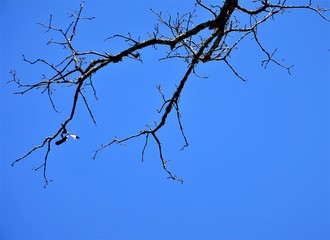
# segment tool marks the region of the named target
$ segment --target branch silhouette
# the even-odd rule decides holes
[[[186,137],[181,119],[180,107],[180,99],[185,85],[192,75],[199,77],[195,69],[197,65],[215,61],[222,62],[232,71],[233,75],[245,82],[246,78],[241,75],[236,67],[230,63],[230,55],[246,37],[251,36],[265,58],[262,62],[262,66],[267,67],[270,62],[287,70],[290,75],[291,66],[287,66],[274,58],[276,50],[269,51],[263,46],[258,33],[258,27],[276,15],[285,13],[289,10],[296,9],[308,10],[316,13],[324,20],[330,22],[324,14],[328,9],[317,7],[310,1],[305,5],[287,5],[285,0],[270,1],[266,0],[254,0],[255,9],[249,9],[239,4],[239,0],[225,0],[222,6],[214,5],[207,6],[201,0],[197,0],[193,12],[178,15],[174,18],[171,16],[165,17],[151,9],[152,13],[156,16],[158,22],[147,40],[134,39],[131,34],[125,35],[117,34],[105,39],[109,41],[116,39],[121,39],[128,45],[126,49],[116,54],[102,53],[95,51],[78,51],[75,47],[76,34],[82,20],[93,20],[93,17],[83,17],[84,2],[80,5],[79,10],[68,16],[73,20],[66,29],[58,28],[52,22],[53,16],[51,15],[48,24],[38,23],[48,32],[52,31],[58,33],[61,39],[57,40],[51,39],[48,43],[62,46],[68,54],[57,64],[44,59],[29,60],[23,55],[23,60],[31,65],[44,64],[54,72],[51,77],[44,77],[41,81],[31,84],[22,83],[14,70],[10,71],[12,78],[9,82],[15,83],[20,90],[16,94],[24,94],[32,90],[41,89],[42,93],[46,92],[54,110],[58,112],[52,98],[53,90],[57,87],[67,86],[74,89],[70,114],[66,117],[58,128],[52,135],[45,137],[41,144],[34,147],[24,155],[13,162],[13,166],[41,148],[47,148],[42,164],[34,170],[42,169],[46,187],[50,181],[47,175],[47,164],[53,143],[57,145],[62,145],[71,137],[75,139],[80,138],[69,134],[66,129],[73,121],[77,107],[80,107],[77,100],[81,99],[88,111],[92,121],[96,124],[96,120],[84,94],[84,89],[91,89],[97,100],[97,95],[93,83],[93,76],[101,69],[110,64],[118,64],[128,58],[142,62],[141,53],[144,49],[151,47],[157,48],[159,46],[168,47],[168,51],[163,59],[180,58],[187,64],[187,68],[179,80],[176,88],[168,99],[162,91],[162,86],[156,86],[164,102],[159,111],[159,121],[153,126],[148,125],[137,133],[121,139],[116,137],[96,150],[92,159],[96,159],[99,152],[114,144],[122,144],[135,138],[144,137],[145,141],[142,151],[142,162],[150,139],[154,140],[157,146],[160,160],[163,168],[170,179],[176,180],[182,183],[183,179],[178,177],[169,170],[161,141],[158,134],[161,129],[166,125],[167,119],[170,114],[176,114],[180,132],[184,141],[183,149],[189,145]],[[204,10],[210,15],[210,20],[202,22],[195,22],[195,13],[197,8]],[[92,59],[88,63],[85,59]]]

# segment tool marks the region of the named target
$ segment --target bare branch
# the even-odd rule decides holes
[[[83,99],[86,107],[89,113],[91,118],[93,121],[95,125],[97,125],[96,122],[96,121],[90,108],[87,100],[84,95],[82,91],[80,90],[79,92]]]
[[[147,133],[145,139],[145,143],[142,150],[142,163],[144,160],[144,155],[148,142],[149,133]]]
[[[200,5],[202,7],[208,11],[216,18],[217,16],[216,12],[212,10],[212,9],[207,6],[203,4],[201,0],[196,0],[196,4]]]
[[[276,48],[272,54],[271,54],[267,51],[265,49],[260,42],[258,38],[255,30],[253,30],[254,38],[258,45],[262,51],[263,52],[267,55],[268,59],[262,61],[262,66],[264,66],[264,68],[267,68],[268,63],[271,62],[272,62],[281,67],[285,68],[288,72],[289,75],[291,75],[290,68],[294,67],[293,66],[293,65],[288,67],[273,59],[274,54],[275,54],[277,50]]]
[[[184,140],[184,144],[182,148],[179,150],[185,150],[183,149],[189,146],[189,144],[187,138],[185,135],[181,120],[182,116],[181,118],[181,114],[180,112],[178,103],[176,103],[174,107],[175,107],[177,118],[178,123],[179,125],[180,131]]]
[[[246,81],[238,72],[237,68],[232,66],[228,60],[234,50],[238,50],[238,46],[249,34],[253,34],[254,40],[262,52],[266,55],[266,59],[262,61],[262,66],[266,68],[270,62],[286,69],[289,73],[292,66],[288,67],[273,58],[276,51],[268,52],[259,39],[257,32],[259,26],[275,16],[294,9],[302,9],[316,12],[323,20],[330,21],[324,14],[328,9],[313,6],[311,0],[305,5],[287,5],[285,1],[278,0],[275,5],[268,0],[253,1],[256,7],[252,9],[248,9],[239,4],[237,0],[225,0],[222,6],[216,5],[207,6],[200,0],[196,0],[195,9],[188,13],[178,14],[173,18],[169,13],[167,17],[151,9],[157,18],[158,22],[154,27],[153,32],[148,33],[149,38],[142,41],[140,37],[134,38],[130,33],[126,35],[116,34],[104,40],[120,39],[127,45],[123,50],[113,54],[106,52],[102,53],[95,51],[78,51],[75,45],[75,37],[82,20],[93,20],[93,17],[82,17],[84,2],[80,5],[79,10],[67,16],[72,19],[66,29],[53,26],[53,18],[51,14],[48,24],[37,23],[46,29],[46,33],[51,31],[59,35],[59,39],[50,39],[48,44],[56,44],[62,46],[66,54],[58,63],[39,58],[33,61],[29,60],[23,55],[23,60],[31,65],[42,64],[48,67],[52,73],[51,77],[43,75],[41,80],[30,84],[22,83],[14,70],[10,71],[12,78],[9,82],[15,84],[21,90],[15,93],[22,95],[32,90],[40,90],[42,94],[47,91],[48,97],[53,109],[57,112],[53,98],[54,91],[64,86],[73,88],[72,102],[69,110],[69,114],[62,122],[59,127],[52,135],[45,138],[40,145],[33,146],[32,149],[12,163],[12,166],[29,156],[34,152],[45,147],[46,151],[41,165],[34,170],[42,169],[46,187],[49,182],[46,172],[49,155],[53,141],[59,147],[71,138],[79,139],[76,135],[67,133],[67,126],[72,123],[81,98],[92,120],[97,125],[92,110],[85,95],[86,91],[91,91],[97,100],[96,90],[93,84],[92,76],[107,65],[119,63],[128,58],[142,62],[141,56],[144,49],[151,47],[157,50],[162,46],[168,49],[160,60],[177,58],[183,60],[187,67],[178,81],[178,85],[169,98],[165,97],[162,87],[158,84],[157,88],[163,101],[162,105],[158,111],[159,119],[153,127],[146,125],[146,129],[127,137],[120,139],[116,137],[96,150],[93,158],[94,160],[100,151],[116,143],[121,145],[133,139],[145,137],[141,155],[143,163],[145,156],[145,152],[149,142],[149,135],[155,141],[162,166],[170,179],[184,182],[168,169],[163,147],[158,132],[165,127],[168,117],[174,108],[179,128],[184,144],[181,150],[189,145],[184,131],[179,104],[182,92],[189,78],[193,75],[198,76],[195,69],[198,64],[214,61],[224,64],[232,71],[237,78]],[[197,7],[204,9],[211,16],[210,20],[195,23]],[[247,16],[248,22],[244,18],[240,19],[242,15]]]
[[[236,76],[244,82],[248,81],[247,80],[240,76],[237,71],[236,71],[234,67],[232,67],[230,63],[229,63],[227,59],[222,60],[224,61]]]

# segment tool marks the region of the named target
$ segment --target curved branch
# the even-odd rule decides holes
[[[170,98],[166,99],[160,86],[157,86],[163,100],[163,104],[158,112],[160,119],[153,128],[149,126],[135,134],[122,139],[115,138],[95,151],[94,160],[100,151],[115,143],[121,144],[144,135],[145,140],[142,150],[142,162],[151,136],[157,145],[162,166],[170,179],[184,181],[170,171],[167,166],[168,160],[165,160],[163,147],[157,133],[166,125],[168,117],[174,108],[180,132],[184,141],[182,149],[188,146],[188,141],[183,129],[179,105],[179,100],[188,80],[192,73],[196,74],[195,69],[198,64],[213,61],[223,62],[239,79],[246,81],[238,72],[238,70],[229,63],[228,58],[246,36],[253,34],[255,42],[267,57],[262,63],[265,68],[271,62],[286,69],[290,75],[290,68],[273,59],[274,53],[269,53],[263,46],[259,40],[257,32],[258,26],[271,19],[278,13],[283,13],[289,9],[304,9],[313,11],[320,15],[324,20],[329,21],[323,13],[329,9],[313,7],[311,1],[306,5],[300,5],[294,6],[286,5],[286,1],[278,1],[276,5],[267,0],[255,1],[261,3],[254,9],[250,10],[239,5],[237,0],[225,0],[223,6],[207,6],[200,0],[196,0],[195,7],[200,7],[206,10],[212,16],[210,20],[194,25],[195,10],[187,14],[178,14],[174,20],[170,15],[167,20],[159,13],[153,12],[158,18],[158,23],[147,40],[134,39],[129,32],[127,36],[119,34],[107,38],[106,40],[117,38],[123,39],[128,45],[125,49],[115,54],[101,53],[94,51],[77,51],[74,41],[80,20],[93,20],[89,17],[82,17],[84,2],[80,5],[80,9],[69,17],[74,19],[65,30],[52,25],[53,16],[51,15],[48,24],[37,23],[43,27],[47,28],[46,32],[52,31],[60,35],[61,40],[51,40],[47,43],[61,45],[68,53],[59,63],[55,64],[40,58],[34,61],[27,60],[23,54],[23,60],[33,65],[39,63],[46,64],[54,74],[49,78],[44,77],[41,81],[31,84],[23,84],[17,76],[15,71],[10,72],[13,78],[10,82],[15,83],[18,88],[24,88],[17,94],[23,94],[34,89],[43,89],[42,93],[47,91],[52,107],[56,111],[55,105],[52,99],[52,91],[57,86],[65,86],[75,88],[69,114],[63,121],[53,135],[46,137],[41,144],[36,146],[11,164],[14,165],[41,148],[46,147],[46,152],[42,164],[34,170],[43,169],[44,174],[45,186],[50,182],[47,177],[47,164],[53,140],[58,147],[63,144],[71,137],[78,139],[76,135],[68,134],[67,127],[74,118],[80,96],[89,113],[92,121],[97,124],[87,99],[84,94],[87,88],[91,90],[97,100],[96,92],[92,80],[93,75],[110,64],[120,63],[126,58],[142,61],[140,52],[149,47],[165,46],[170,48],[163,59],[180,58],[187,63],[187,67],[178,83]],[[245,23],[241,23],[235,11],[249,15],[251,20]],[[160,26],[165,27],[170,36],[161,32]],[[92,59],[88,63],[86,59]]]

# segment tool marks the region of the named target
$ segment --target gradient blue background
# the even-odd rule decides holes
[[[9,166],[13,160],[25,153],[32,145],[41,143],[44,137],[53,134],[67,115],[72,102],[71,89],[61,88],[54,92],[54,100],[61,114],[53,111],[46,95],[35,91],[22,96],[12,94],[16,89],[14,84],[5,84],[11,77],[8,70],[15,69],[23,82],[35,82],[40,80],[43,73],[50,74],[49,70],[41,65],[30,66],[22,61],[22,54],[31,59],[42,58],[58,61],[67,53],[59,47],[46,44],[49,39],[59,35],[45,32],[36,22],[48,23],[50,13],[56,26],[65,27],[69,22],[66,13],[78,9],[80,1],[1,1],[0,2],[1,56],[0,62],[1,140],[1,172],[0,239],[329,239],[329,135],[330,25],[313,12],[298,9],[268,22],[259,29],[260,40],[269,51],[279,48],[276,57],[289,65],[294,64],[291,77],[284,69],[271,65],[265,71],[259,63],[265,57],[248,37],[230,59],[233,66],[250,81],[243,83],[222,63],[213,63],[197,66],[199,75],[209,75],[209,79],[191,78],[182,93],[181,106],[184,128],[190,144],[189,148],[179,151],[183,143],[175,117],[170,117],[167,126],[160,132],[166,157],[172,160],[167,167],[186,181],[183,185],[168,179],[161,166],[156,145],[150,141],[143,164],[140,155],[144,142],[142,138],[128,143],[124,146],[113,146],[101,152],[96,160],[92,160],[93,151],[116,136],[120,138],[133,134],[159,118],[156,111],[163,103],[155,85],[162,84],[165,94],[169,96],[184,73],[185,65],[178,60],[158,61],[168,49],[160,47],[158,52],[151,49],[141,52],[144,64],[127,59],[121,63],[110,66],[93,76],[99,100],[95,100],[90,90],[86,93],[98,124],[95,128],[81,100],[74,120],[68,128],[82,138],[78,141],[71,140],[59,147],[53,145],[48,167],[48,177],[55,180],[44,190],[42,171],[34,172],[32,168],[42,163],[44,150],[38,151],[14,167]],[[83,15],[97,17],[94,21],[81,22],[74,44],[77,49],[116,53],[127,47],[120,41],[102,41],[107,37],[117,33],[125,34],[129,32],[136,37],[147,38],[147,33],[152,31],[156,18],[148,9],[173,13],[192,10],[195,1],[86,1]],[[199,10],[196,22],[212,18],[205,10]],[[315,4],[330,8],[329,1],[315,1]],[[287,1],[297,4],[305,1]]]

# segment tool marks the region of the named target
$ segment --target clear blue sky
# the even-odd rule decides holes
[[[183,185],[168,179],[157,156],[157,146],[151,142],[146,152],[145,161],[141,163],[140,154],[144,142],[142,138],[128,143],[124,146],[114,146],[101,152],[96,160],[92,160],[93,151],[116,136],[120,138],[132,134],[160,119],[156,112],[162,102],[155,86],[160,83],[168,97],[185,70],[185,65],[178,61],[157,61],[167,49],[141,51],[144,64],[125,59],[122,63],[110,66],[93,76],[99,100],[94,100],[90,91],[87,95],[97,121],[97,128],[92,122],[85,107],[81,103],[69,130],[81,136],[80,140],[68,142],[59,147],[53,145],[48,167],[48,177],[54,180],[47,188],[43,188],[42,171],[35,172],[30,169],[41,164],[44,150],[37,152],[14,167],[9,166],[13,160],[28,151],[33,144],[39,144],[45,136],[52,135],[66,117],[71,104],[70,89],[61,88],[54,92],[54,100],[61,113],[53,112],[47,96],[35,91],[22,96],[11,94],[17,90],[14,85],[5,83],[12,78],[8,70],[15,69],[23,82],[36,82],[49,70],[41,66],[32,66],[22,61],[22,54],[31,59],[42,58],[58,61],[66,53],[60,47],[46,45],[47,41],[56,35],[46,33],[36,22],[48,22],[49,15],[53,13],[53,23],[64,28],[68,23],[66,13],[78,9],[79,1],[10,1],[0,0],[1,57],[0,62],[1,142],[0,178],[1,182],[0,213],[0,239],[314,239],[329,239],[329,157],[329,135],[330,25],[314,13],[298,10],[276,18],[259,28],[260,39],[270,51],[278,47],[277,56],[289,65],[294,64],[291,77],[284,69],[271,65],[265,70],[259,65],[264,56],[248,38],[231,57],[231,63],[250,81],[243,83],[225,66],[220,63],[205,64],[198,68],[199,75],[209,75],[209,79],[191,78],[183,92],[181,103],[184,128],[190,144],[189,148],[179,151],[183,143],[175,118],[171,117],[168,126],[161,131],[165,155],[172,160],[168,167],[185,181]],[[102,41],[111,34],[131,32],[133,36],[146,39],[156,20],[149,8],[166,13],[193,9],[193,0],[180,4],[174,1],[94,1],[87,0],[83,15],[97,17],[94,21],[81,23],[75,45],[80,50],[93,50],[116,53],[127,47],[123,42]],[[329,1],[325,0],[314,2],[330,9]],[[200,19],[212,18],[204,11],[199,11]]]

